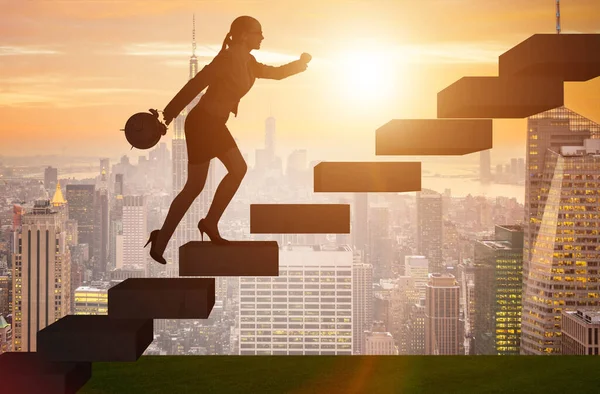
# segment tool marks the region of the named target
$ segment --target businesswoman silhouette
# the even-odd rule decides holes
[[[311,57],[305,53],[301,55],[300,59],[279,67],[268,66],[258,62],[250,52],[255,49],[259,49],[263,38],[261,24],[254,18],[247,16],[240,16],[233,21],[218,55],[181,89],[165,108],[163,114],[166,126],[199,94],[207,87],[207,91],[187,116],[184,127],[188,157],[188,178],[182,190],[174,199],[161,229],[152,231],[146,246],[151,243],[150,255],[155,261],[166,265],[166,261],[162,256],[170,238],[189,207],[204,188],[209,168],[210,160],[215,157],[222,161],[228,172],[218,186],[207,216],[199,222],[198,227],[202,237],[206,232],[213,244],[226,244],[230,242],[219,235],[218,223],[225,209],[236,192],[247,170],[247,166],[235,142],[226,125],[230,113],[237,115],[239,101],[252,87],[256,78],[274,79],[279,80],[304,71]]]

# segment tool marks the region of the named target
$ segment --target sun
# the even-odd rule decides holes
[[[390,98],[398,88],[397,84],[398,66],[391,55],[381,50],[368,49],[364,50],[356,50],[341,52],[337,57],[335,62],[336,66],[336,72],[335,76],[337,88],[344,99],[353,102],[364,105],[375,105],[384,102]]]

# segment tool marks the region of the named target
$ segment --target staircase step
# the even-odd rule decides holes
[[[280,234],[298,234],[302,233],[319,234],[350,233],[350,206],[347,204],[251,204],[250,209],[250,232],[255,234],[259,233]]]
[[[84,362],[136,361],[153,340],[153,319],[112,319],[107,315],[68,315],[43,329],[37,333],[37,352],[50,361]]]
[[[314,167],[314,192],[408,192],[421,190],[421,162],[322,162]]]
[[[564,85],[562,80],[551,78],[511,76],[509,77],[464,77],[438,93],[437,98],[437,118],[524,118],[564,105]]]
[[[63,363],[49,362],[36,352],[7,352],[0,355],[0,392],[5,393],[36,394],[42,393],[47,394],[68,394],[76,393],[91,378],[91,363],[87,362],[79,363]]]
[[[215,278],[129,278],[108,290],[108,303],[109,317],[119,319],[207,319],[215,303]]]
[[[179,249],[179,276],[279,276],[279,248],[276,241],[233,241],[226,245],[215,245],[211,242],[193,241],[182,245]]]
[[[492,148],[492,119],[394,119],[382,126],[376,130],[376,155],[463,155]]]
[[[535,34],[499,56],[499,73],[501,77],[510,75],[551,77],[563,81],[586,81],[600,76],[600,34],[564,34]]]

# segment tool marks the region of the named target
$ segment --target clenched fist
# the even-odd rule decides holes
[[[306,53],[302,53],[299,59],[305,63],[309,63],[311,61],[312,57],[310,54]]]

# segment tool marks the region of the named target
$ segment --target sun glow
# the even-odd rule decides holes
[[[400,71],[398,63],[394,57],[384,51],[372,50],[354,50],[340,53],[335,62],[336,67],[335,74],[336,84],[341,96],[348,100],[364,105],[370,104],[376,105],[385,101],[391,98],[399,87],[397,84],[398,80],[397,76]]]

